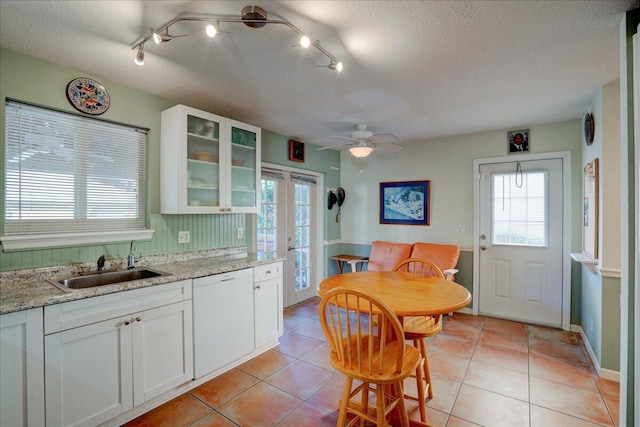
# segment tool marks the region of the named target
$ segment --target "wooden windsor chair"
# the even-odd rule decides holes
[[[416,316],[404,317],[403,322],[404,333],[405,339],[412,341],[414,347],[419,349],[422,359],[422,366],[418,368],[412,376],[416,378],[417,396],[405,394],[405,398],[419,402],[420,417],[422,422],[426,422],[426,410],[425,403],[426,397],[433,398],[433,389],[425,339],[439,333],[442,327],[442,315],[438,316]],[[428,259],[420,258],[409,258],[402,261],[395,266],[393,271],[406,272],[416,277],[432,277],[445,278],[444,274],[437,265]]]
[[[398,409],[401,426],[407,427],[409,423],[405,404],[403,382],[407,378],[421,365],[421,357],[418,349],[405,343],[403,330],[399,319],[384,302],[377,298],[359,291],[337,288],[324,295],[319,306],[319,316],[323,331],[331,348],[330,359],[332,366],[346,377],[341,399],[337,426],[344,426],[349,412],[355,416],[347,426],[352,426],[359,422],[362,427],[366,420],[378,426],[387,426],[387,418],[394,409]],[[375,412],[369,408],[369,392],[375,393]],[[361,382],[354,389],[354,380]],[[354,398],[360,394],[359,404]]]

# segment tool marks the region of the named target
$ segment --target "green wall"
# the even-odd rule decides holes
[[[66,100],[65,91],[67,83],[74,78],[81,76],[94,78],[106,87],[111,97],[111,107],[99,118],[149,129],[148,140],[148,197],[149,227],[156,232],[150,241],[138,242],[143,255],[151,255],[238,246],[252,247],[254,216],[241,214],[207,215],[160,215],[160,123],[162,111],[177,103],[173,101],[141,92],[112,82],[104,76],[91,76],[81,71],[65,68],[8,50],[0,49],[0,131],[4,136],[4,106],[6,97],[60,110],[77,113]],[[129,242],[106,244],[6,252],[0,252],[0,271],[6,271],[92,261],[104,254],[110,259],[124,259],[129,251]],[[262,155],[265,161],[326,173],[325,185],[338,186],[340,172],[332,170],[331,166],[339,167],[339,153],[332,150],[316,151],[314,146],[307,144],[307,161],[303,164],[288,161],[288,138],[268,131],[263,131]],[[177,245],[177,231],[190,230],[192,243]],[[339,238],[340,227],[327,221],[326,234],[332,238]],[[238,227],[245,227],[245,239],[236,239],[234,230]],[[4,165],[4,137],[0,157],[0,164]],[[2,182],[2,205],[4,200],[4,182]]]

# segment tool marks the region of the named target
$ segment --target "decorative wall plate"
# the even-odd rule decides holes
[[[93,115],[100,115],[107,111],[110,105],[110,97],[106,90],[101,84],[94,80],[88,78],[80,77],[69,82],[66,89],[66,95],[71,105],[79,111]]]
[[[590,113],[586,113],[584,117],[584,121],[583,125],[585,142],[587,146],[592,145],[594,139],[594,135],[595,127],[593,115]]]

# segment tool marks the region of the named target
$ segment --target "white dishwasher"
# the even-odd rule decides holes
[[[253,273],[253,272],[253,268],[241,270],[193,279],[193,321],[194,343],[194,375],[196,379],[216,370],[253,351],[254,347]]]

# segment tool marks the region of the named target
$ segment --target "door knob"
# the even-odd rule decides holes
[[[289,251],[296,249],[295,247],[288,246],[287,249]]]
[[[480,248],[483,252],[485,250],[488,248],[484,245],[481,245]]]

